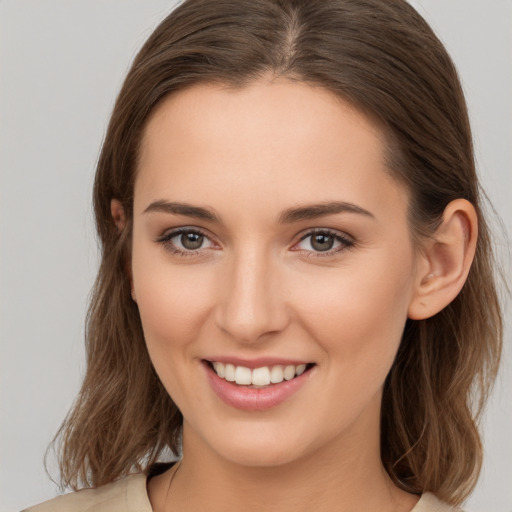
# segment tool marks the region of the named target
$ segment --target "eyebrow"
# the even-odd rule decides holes
[[[213,222],[221,223],[221,218],[210,209],[191,205],[186,203],[174,202],[170,202],[163,200],[158,200],[153,202],[145,209],[143,213],[157,212],[181,215],[196,218]]]
[[[374,218],[373,214],[366,210],[352,203],[340,201],[332,201],[323,203],[296,207],[285,210],[279,217],[279,223],[284,224],[288,224],[304,220],[314,219],[319,217],[341,213],[354,213]]]
[[[300,206],[287,209],[279,215],[278,220],[279,224],[289,224],[305,220],[313,219],[328,215],[343,213],[352,213],[374,218],[373,214],[367,210],[349,202],[337,201],[332,201],[324,203]],[[179,202],[171,202],[164,200],[158,200],[153,202],[145,209],[143,213],[157,212],[181,215],[221,224],[222,222],[221,217],[209,208],[201,207]]]

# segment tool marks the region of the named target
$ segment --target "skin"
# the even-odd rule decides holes
[[[300,83],[266,77],[236,91],[216,85],[197,85],[169,97],[157,109],[146,126],[135,185],[132,256],[132,294],[139,308],[149,353],[160,379],[184,415],[182,464],[168,493],[171,471],[149,481],[148,492],[154,510],[207,510],[410,511],[418,499],[393,486],[380,461],[379,419],[383,384],[397,351],[406,319],[428,317],[448,303],[463,285],[474,250],[476,220],[468,202],[453,203],[440,230],[438,241],[420,252],[413,245],[407,218],[408,192],[389,175],[385,165],[381,132],[362,114],[324,90]],[[315,364],[305,385],[281,405],[265,411],[241,411],[222,402],[208,384],[202,361],[222,355],[252,359],[265,356],[291,358]],[[367,212],[344,211],[285,223],[278,218],[287,209],[342,200]],[[186,203],[211,210],[220,220],[211,221],[149,206],[161,201]],[[170,232],[183,226],[204,233],[203,246],[187,255],[172,253],[172,248],[187,251]],[[321,253],[312,244],[311,231],[327,229],[350,242],[335,241],[332,250]],[[121,229],[125,220],[119,202],[112,201],[113,218]]]

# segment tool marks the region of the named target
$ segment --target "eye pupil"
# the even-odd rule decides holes
[[[311,244],[314,249],[318,251],[326,251],[331,249],[334,243],[334,239],[331,235],[323,234],[317,234],[312,237]]]
[[[189,250],[194,250],[200,248],[203,242],[204,236],[200,234],[196,233],[188,232],[190,233],[185,233],[181,235],[181,242],[184,247]]]

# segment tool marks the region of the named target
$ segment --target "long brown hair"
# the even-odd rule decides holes
[[[407,322],[399,352],[385,383],[381,425],[381,455],[384,466],[397,486],[414,493],[430,491],[451,504],[459,504],[474,487],[481,466],[482,450],[476,422],[496,373],[501,348],[502,328],[490,236],[482,210],[466,104],[456,71],[443,46],[422,17],[404,0],[186,0],[158,26],[136,57],[117,99],[99,160],[94,188],[94,211],[103,253],[87,319],[87,370],[81,392],[59,433],[62,486],[100,486],[132,471],[148,468],[167,449],[178,454],[182,416],[155,374],[146,349],[138,310],[131,298],[129,274],[133,188],[142,133],[150,115],[165,96],[196,83],[217,82],[238,88],[266,73],[320,86],[349,102],[376,122],[386,137],[389,170],[410,192],[410,222],[412,234],[419,239],[432,233],[449,201],[464,197],[476,207],[479,223],[479,236],[475,259],[464,287],[456,299],[440,313],[427,320]],[[126,228],[120,233],[111,219],[110,204],[113,197],[121,200],[128,218]]]

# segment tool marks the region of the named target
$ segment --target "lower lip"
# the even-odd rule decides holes
[[[310,376],[313,369],[307,371],[291,380],[261,388],[252,388],[235,384],[219,377],[206,361],[203,365],[205,367],[208,380],[212,388],[221,400],[227,404],[235,408],[250,411],[259,411],[269,409],[278,406],[293,395],[306,383]]]

